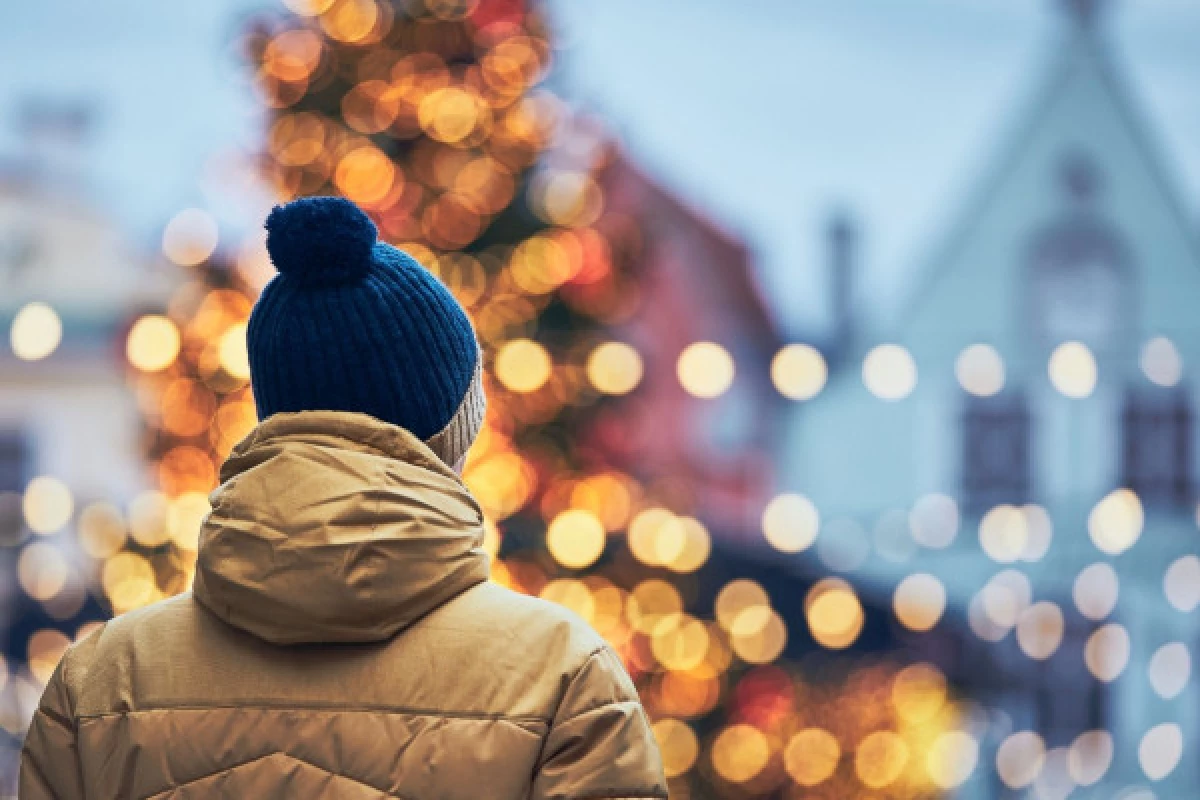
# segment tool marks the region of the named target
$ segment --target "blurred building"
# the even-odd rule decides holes
[[[622,404],[608,426],[631,472],[654,481],[667,496],[677,494],[680,508],[695,508],[696,514],[731,538],[757,536],[761,511],[772,485],[771,442],[782,406],[769,378],[769,361],[779,345],[779,334],[756,281],[749,252],[741,241],[650,179],[625,156],[617,154],[600,174],[608,210],[614,219],[629,219],[638,235],[640,295],[637,313],[616,331],[643,355],[647,364],[637,397]],[[686,347],[703,342],[691,355],[696,379],[711,386],[688,385],[688,377],[674,369]],[[704,398],[706,388],[720,396]],[[687,358],[678,369],[688,370]]]
[[[821,536],[797,563],[845,574],[868,602],[894,606],[898,630],[945,602],[945,615],[925,644],[953,682],[990,712],[981,731],[981,768],[962,790],[962,797],[1007,797],[1005,766],[995,769],[997,748],[1015,731],[1036,731],[1047,750],[1030,745],[1020,758],[1040,760],[1039,796],[1062,797],[1076,784],[1099,780],[1083,796],[1112,797],[1125,786],[1153,784],[1159,797],[1186,797],[1200,780],[1200,699],[1188,655],[1200,641],[1195,486],[1197,444],[1189,366],[1200,361],[1194,298],[1200,297],[1200,239],[1171,183],[1168,164],[1109,50],[1100,2],[1067,2],[1068,31],[1041,86],[929,262],[915,271],[906,313],[887,331],[870,330],[854,316],[845,287],[853,281],[854,223],[840,218],[831,229],[839,334],[824,349],[830,361],[829,383],[820,395],[794,409],[780,466],[784,487],[806,495],[821,513]],[[1113,761],[1102,779],[1087,771],[1106,759]],[[1079,735],[1102,728],[1113,735],[1082,739]],[[915,541],[892,535],[907,524]]]
[[[161,305],[164,296],[144,257],[131,248],[113,222],[88,200],[76,146],[87,135],[88,115],[78,109],[36,108],[27,109],[22,119],[30,149],[13,161],[0,163],[0,323],[7,334],[0,357],[0,796],[11,782],[17,737],[36,704],[43,678],[30,634],[47,626],[73,630],[99,612],[86,593],[86,559],[71,528],[72,511],[99,500],[122,504],[144,485],[140,414],[127,382],[124,346],[127,323],[139,309]]]

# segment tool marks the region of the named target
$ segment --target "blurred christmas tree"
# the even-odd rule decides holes
[[[631,311],[638,297],[630,271],[639,237],[629,220],[604,215],[602,193],[594,177],[606,150],[540,83],[550,67],[552,51],[545,21],[538,8],[520,0],[445,1],[382,3],[370,0],[290,1],[294,15],[263,22],[248,42],[265,102],[272,109],[264,168],[283,199],[312,194],[342,194],[372,214],[384,238],[412,254],[446,283],[470,312],[487,356],[490,411],[486,428],[464,475],[493,522],[502,522],[511,550],[539,550],[536,570],[514,561],[510,582],[537,592],[554,566],[541,547],[547,521],[557,519],[563,535],[550,538],[551,552],[566,567],[584,567],[599,559],[606,535],[627,525],[634,485],[627,476],[613,471],[601,437],[589,430],[601,397],[634,389],[642,370],[636,351],[603,345],[602,332]]]

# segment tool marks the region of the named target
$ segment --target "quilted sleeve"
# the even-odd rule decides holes
[[[64,675],[65,657],[55,671],[46,688],[28,731],[21,756],[18,795],[21,800],[84,800],[84,790],[72,710]]]
[[[659,750],[633,684],[616,654],[607,646],[593,653],[570,681],[548,733],[534,780],[531,800],[566,800],[599,799],[645,800],[668,797]]]

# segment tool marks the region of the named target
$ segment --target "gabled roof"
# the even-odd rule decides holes
[[[917,273],[894,328],[900,335],[909,328],[920,304],[954,261],[954,257],[971,231],[971,225],[996,193],[999,185],[1022,159],[1040,129],[1040,123],[1063,98],[1080,71],[1091,71],[1098,80],[1113,110],[1131,134],[1145,170],[1165,199],[1173,220],[1187,241],[1196,263],[1200,266],[1200,242],[1179,192],[1170,177],[1165,158],[1145,114],[1114,60],[1110,47],[1098,22],[1074,20],[1065,43],[1056,53],[1047,77],[1035,92],[1025,111],[1017,116],[997,154],[958,210],[947,230]]]

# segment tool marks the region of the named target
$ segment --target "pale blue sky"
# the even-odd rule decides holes
[[[647,171],[751,243],[780,321],[793,330],[812,330],[824,321],[821,229],[827,210],[839,203],[857,211],[867,237],[864,268],[868,299],[885,307],[939,230],[1033,87],[1063,31],[1055,0],[594,0],[556,0],[553,5],[563,47],[557,84],[576,101],[603,114]],[[17,100],[32,95],[90,98],[102,111],[92,156],[95,193],[138,240],[151,244],[164,220],[184,205],[210,206],[233,226],[251,216],[258,203],[211,165],[223,154],[256,145],[260,124],[257,108],[229,44],[248,11],[274,7],[274,0],[208,0],[198,3],[139,0],[41,0],[5,9],[0,27],[0,155],[17,154],[10,123]],[[1196,0],[1114,0],[1107,27],[1117,55],[1152,122],[1189,209],[1200,225],[1200,15]]]

